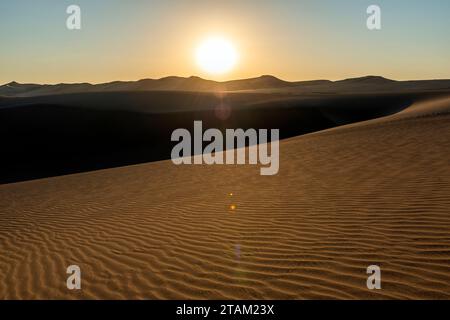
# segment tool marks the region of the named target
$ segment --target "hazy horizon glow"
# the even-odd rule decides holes
[[[256,77],[267,73],[288,81],[319,79],[333,80],[370,75],[378,75],[398,80],[450,78],[450,42],[447,35],[450,30],[450,1],[388,0],[309,1],[305,0],[265,1],[248,0],[244,1],[181,1],[59,0],[17,0],[0,2],[0,37],[1,41],[0,64],[0,84],[9,82],[34,83],[88,82],[93,83],[171,76],[194,76],[220,81]],[[198,66],[195,55],[198,45],[214,34],[223,36],[237,48],[239,63],[227,73],[211,74]],[[366,7],[376,3],[382,8],[382,30],[370,32],[366,27]],[[81,7],[82,30],[72,32],[66,28],[66,7],[74,3]]]

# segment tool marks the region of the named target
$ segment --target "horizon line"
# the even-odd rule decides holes
[[[282,79],[276,76],[268,74],[262,74],[262,75],[253,77],[245,78],[240,78],[228,80],[220,81],[204,78],[196,75],[186,76],[181,76],[173,75],[165,76],[158,78],[143,78],[135,80],[113,80],[105,82],[68,82],[46,83],[24,82],[18,82],[14,80],[0,85],[0,87],[12,84],[25,85],[46,85],[50,86],[57,85],[75,85],[79,84],[96,85],[108,84],[116,82],[137,82],[147,80],[157,81],[166,79],[170,78],[193,79],[197,79],[214,82],[219,84],[228,82],[239,81],[252,80],[261,78],[268,77],[288,83],[297,83],[319,81],[337,82],[347,80],[370,78],[381,78],[386,80],[398,82],[419,81],[431,81],[450,80],[450,78],[438,78],[416,79],[401,80],[393,79],[378,75],[368,75],[345,78],[340,79],[336,80],[324,79],[324,78],[304,80],[295,80],[291,81]]]

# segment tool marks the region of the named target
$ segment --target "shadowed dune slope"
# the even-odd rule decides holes
[[[294,96],[283,94],[230,93],[221,95],[195,92],[107,92],[58,95],[27,98],[10,98],[0,102],[0,134],[2,138],[2,157],[0,161],[0,183],[5,183],[153,161],[169,159],[173,145],[170,141],[172,132],[178,128],[186,128],[192,132],[194,120],[203,120],[203,129],[218,128],[223,131],[227,128],[279,128],[282,139],[321,130],[339,125],[380,117],[403,110],[417,99],[429,95],[424,93],[406,94],[335,95],[331,96],[313,95]]]
[[[33,298],[201,298],[272,298],[364,298],[373,299],[396,298],[450,298],[450,170],[447,162],[450,157],[450,114],[432,111],[425,117],[385,118],[284,140],[280,146],[280,173],[275,176],[260,176],[258,166],[174,166],[170,160],[0,186],[0,298],[26,299]],[[65,286],[67,265],[78,264],[82,271],[82,291],[68,291]],[[366,288],[366,267],[373,264],[380,265],[382,272],[382,290],[371,291]],[[233,212],[228,208],[233,204],[237,207]]]

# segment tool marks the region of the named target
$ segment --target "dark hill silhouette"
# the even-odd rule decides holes
[[[64,83],[55,85],[21,84],[13,81],[0,87],[0,96],[9,97],[26,97],[61,94],[91,92],[149,91],[187,91],[204,92],[227,91],[286,91],[302,93],[315,92],[353,92],[367,90],[371,92],[375,90],[384,92],[393,91],[415,91],[419,88],[423,90],[438,90],[450,88],[450,80],[397,81],[378,76],[369,76],[336,81],[320,80],[289,82],[270,75],[265,75],[255,78],[243,79],[220,82],[209,80],[194,76],[188,77],[171,76],[158,79],[144,79],[136,81],[116,81],[99,84],[80,83],[68,84]]]
[[[391,84],[398,81],[389,79],[379,76],[364,76],[366,77],[352,78],[336,81],[337,84],[363,84],[361,83],[368,84],[372,84],[370,85],[377,84]]]

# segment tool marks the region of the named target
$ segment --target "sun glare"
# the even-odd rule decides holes
[[[222,38],[210,38],[201,43],[196,52],[196,57],[197,63],[203,70],[211,74],[222,74],[231,71],[235,65],[237,61],[238,56],[236,51],[232,43]]]

